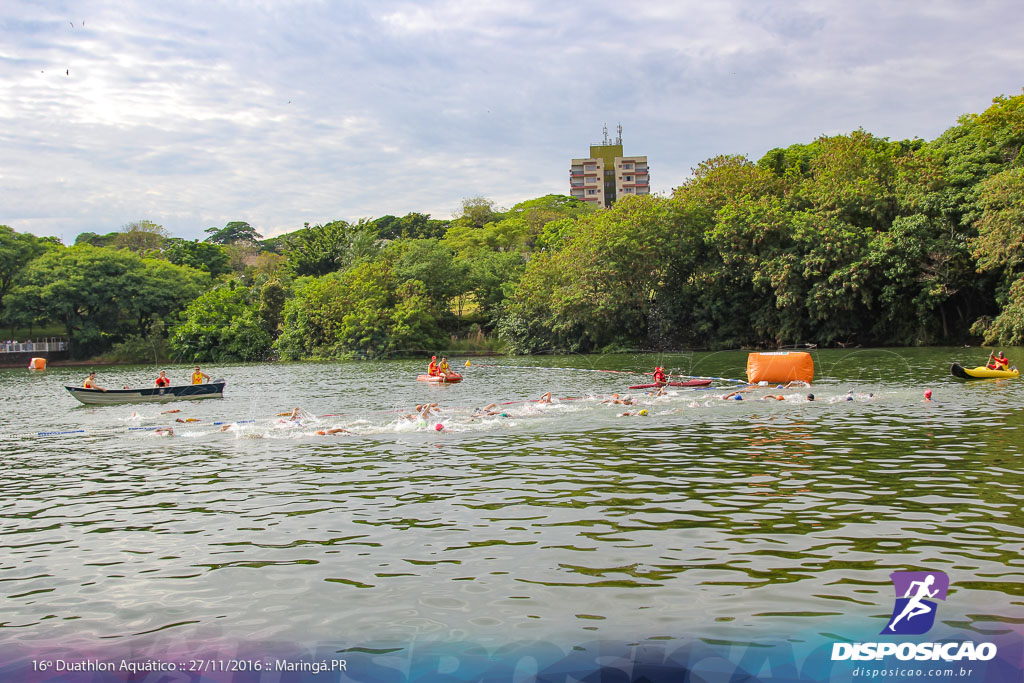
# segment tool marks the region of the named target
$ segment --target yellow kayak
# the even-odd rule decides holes
[[[980,366],[973,368],[965,368],[954,362],[951,368],[951,374],[955,377],[963,379],[984,379],[1015,378],[1019,378],[1019,371],[1015,368],[1008,370],[992,370],[985,366]]]

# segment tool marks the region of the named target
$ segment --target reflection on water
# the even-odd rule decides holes
[[[745,361],[743,353],[493,360],[465,369],[465,383],[441,387],[416,383],[416,363],[240,365],[218,369],[229,384],[224,399],[151,406],[81,407],[60,387],[80,382],[82,371],[55,368],[40,376],[7,369],[0,376],[3,447],[0,577],[5,605],[0,622],[7,642],[72,644],[223,638],[301,642],[433,639],[491,641],[702,636],[737,640],[765,633],[881,628],[891,606],[890,571],[933,568],[950,574],[952,596],[939,617],[949,625],[995,634],[1022,621],[1022,440],[1024,384],[1017,382],[958,383],[945,375],[963,351],[933,350],[821,352],[813,404],[798,389],[769,391],[785,400],[757,400],[770,389],[755,389],[738,401],[718,398],[737,387],[721,381],[710,390],[680,389],[658,398],[634,390],[635,407],[601,403],[639,376],[586,370],[648,370],[656,363],[688,373],[739,378]],[[153,381],[150,368],[107,368],[100,375],[134,385]],[[440,413],[407,419],[415,404],[437,401]],[[546,391],[572,399],[545,406],[532,401]],[[921,402],[923,387],[935,389],[935,403]],[[301,420],[276,415],[301,406]],[[174,428],[174,437],[155,434],[163,425]],[[492,415],[474,413],[493,401]],[[619,416],[642,407],[647,416]]]

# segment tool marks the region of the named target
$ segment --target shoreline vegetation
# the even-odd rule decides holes
[[[172,237],[159,225],[143,219],[106,234],[80,233],[72,246],[0,225],[0,325],[7,329],[55,329],[70,342],[71,358],[96,364],[392,358],[424,348],[454,355],[798,348],[813,346],[1024,345],[1024,95],[997,97],[982,114],[967,114],[935,140],[888,140],[861,130],[771,150],[756,162],[738,155],[707,159],[666,196],[626,196],[605,210],[564,195],[549,195],[501,209],[484,197],[465,199],[457,217],[441,221],[421,213],[309,225],[267,240],[243,220],[209,228],[203,241]]]

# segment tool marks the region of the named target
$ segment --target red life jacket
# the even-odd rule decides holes
[[[660,370],[653,373],[653,379],[655,383],[662,383],[666,382],[666,376],[664,372]]]
[[[166,377],[158,377],[155,382],[156,386],[161,387],[170,385],[170,379]]]
[[[435,376],[439,375],[439,369],[436,363],[432,361],[428,368],[428,376]]]
[[[1002,358],[998,357],[994,357],[993,360],[994,365],[993,369],[1006,370],[1008,369],[1009,363],[1008,359],[1004,357]]]

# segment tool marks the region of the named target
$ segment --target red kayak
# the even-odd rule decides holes
[[[683,382],[679,382],[673,381],[666,384],[668,386],[687,387],[706,386],[711,384],[712,380],[708,379],[694,379]],[[655,388],[663,385],[652,383],[648,384],[635,385],[627,387],[630,389],[636,389]]]
[[[460,374],[454,372],[450,372],[443,376],[434,376],[426,374],[417,375],[417,381],[443,383],[454,383],[461,382],[463,378]]]

